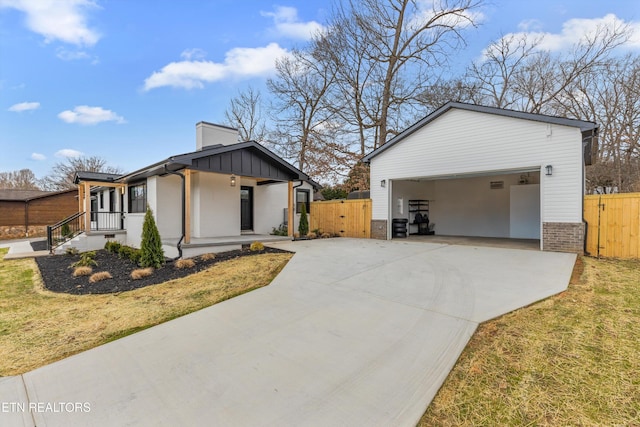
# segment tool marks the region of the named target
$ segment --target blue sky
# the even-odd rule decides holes
[[[222,123],[230,98],[249,85],[262,90],[266,79],[273,74],[274,59],[296,46],[303,45],[313,31],[323,27],[332,4],[330,0],[283,1],[278,3],[256,0],[184,0],[0,0],[0,172],[30,167],[39,178],[47,174],[55,163],[80,154],[102,156],[111,165],[130,171],[178,153],[195,149],[195,124],[199,121]],[[640,51],[640,1],[636,0],[526,0],[493,0],[480,9],[480,27],[468,31],[469,44],[464,51],[456,56],[458,65],[479,57],[489,42],[509,33],[526,32],[546,33],[547,47],[552,50],[567,49],[587,27],[618,19],[639,29],[626,49]]]

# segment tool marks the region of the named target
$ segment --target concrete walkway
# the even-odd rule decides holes
[[[421,243],[348,239],[343,238],[274,244],[297,252],[272,285],[16,377],[0,379],[0,402],[24,402],[26,410],[0,411],[0,425],[74,426],[79,425],[105,426],[118,425],[145,426],[203,425],[246,426],[351,426],[355,425],[414,426],[448,374],[479,323],[562,291],[567,287],[576,255],[520,250]]]
[[[42,240],[42,238],[33,238],[31,239],[22,239],[16,240],[0,241],[0,248],[9,248],[8,253],[2,258],[7,260],[11,259],[16,259],[50,255],[48,251],[34,251],[29,242],[37,240]]]

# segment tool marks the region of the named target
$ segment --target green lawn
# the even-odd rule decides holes
[[[481,325],[420,422],[419,426],[640,426],[640,261],[604,260],[583,257],[579,258],[569,289],[561,294]]]

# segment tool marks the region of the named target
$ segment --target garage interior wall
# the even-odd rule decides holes
[[[409,212],[409,200],[415,199],[430,200],[429,220],[435,224],[435,233],[441,235],[540,239],[540,178],[538,172],[531,172],[463,178],[428,180],[394,180],[392,199],[393,206],[392,211],[393,218],[407,218],[412,223],[416,214]]]

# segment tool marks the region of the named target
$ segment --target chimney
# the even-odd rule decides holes
[[[196,124],[196,150],[201,151],[204,147],[219,145],[229,145],[238,143],[239,134],[238,129],[202,121]]]

